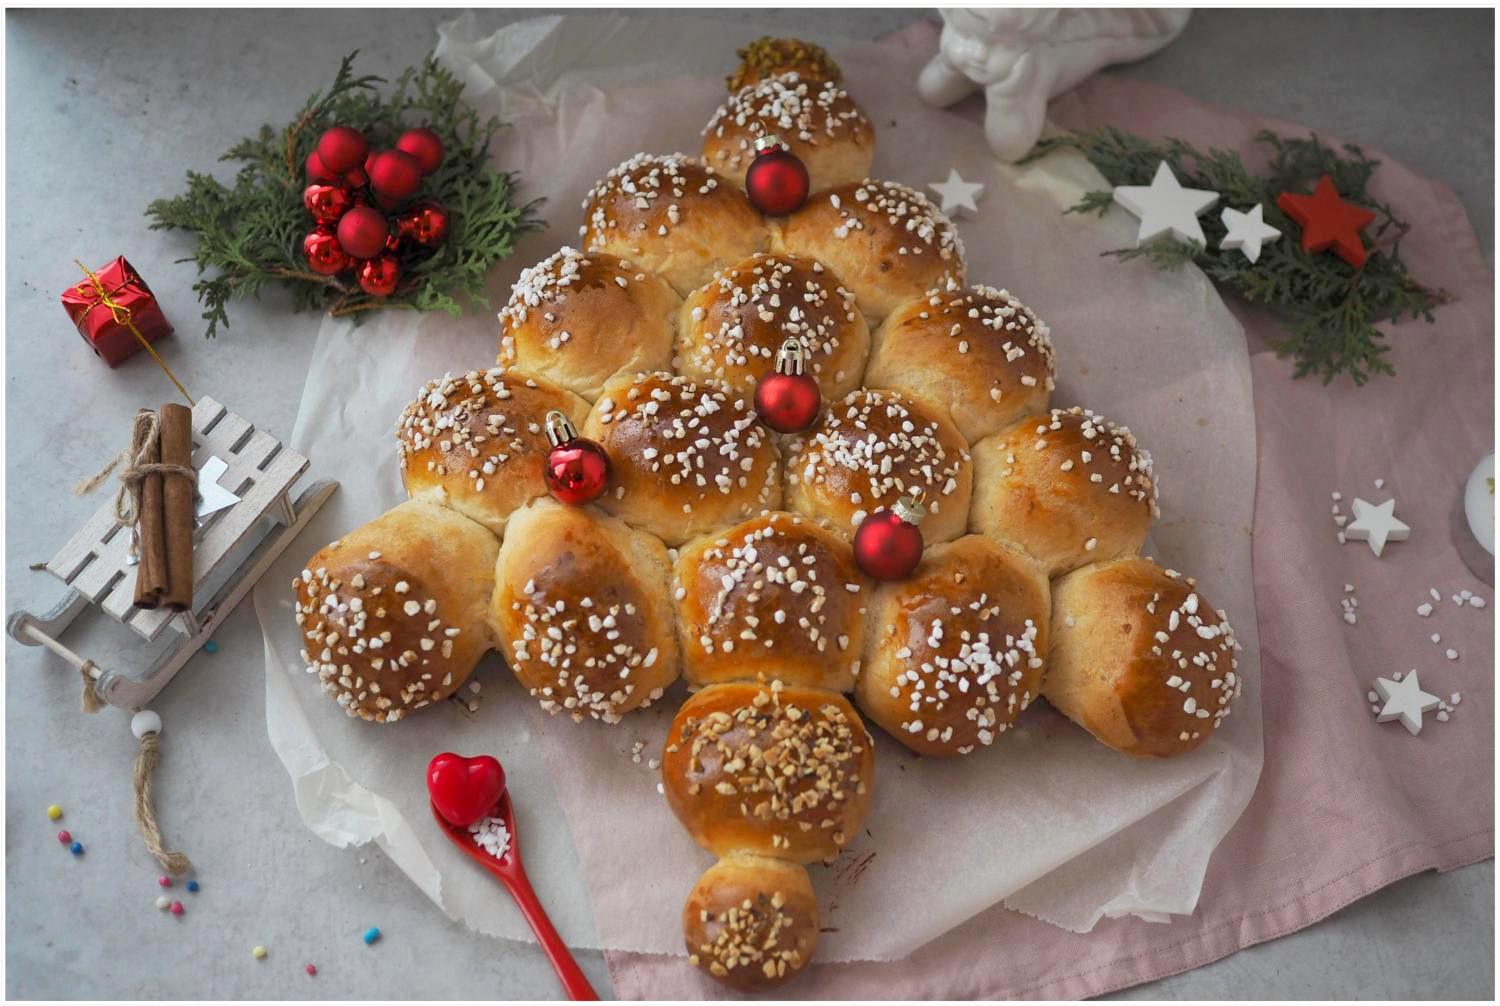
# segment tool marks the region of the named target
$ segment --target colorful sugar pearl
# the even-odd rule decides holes
[[[156,900],[156,907],[161,910],[167,910],[170,906],[170,900],[164,896],[159,896]]]
[[[67,845],[71,844],[72,840],[71,833],[67,830],[61,830],[57,835],[58,841],[62,844]]]
[[[170,910],[172,914],[181,916],[184,913],[185,909],[181,901],[173,901],[170,906]]]
[[[370,945],[380,939],[381,933],[378,927],[371,927],[365,931],[362,938],[366,945]]]
[[[70,852],[75,856],[83,855],[84,850],[83,845],[79,842],[73,841],[70,846]]]
[[[195,879],[189,879],[185,885],[187,890],[192,893],[196,893],[200,887],[199,882]]]
[[[49,818],[54,821],[60,819],[63,815],[63,809],[58,805],[54,804],[48,806],[46,813]]]
[[[305,968],[306,973],[310,976],[316,976],[318,972],[317,968],[314,964],[308,963]]]
[[[216,653],[219,647],[216,641],[209,640],[204,646],[205,652],[212,654]]]
[[[162,875],[157,878],[157,883],[164,888],[172,887],[172,882],[171,878],[165,875]]]
[[[263,959],[267,956],[267,951],[265,947],[257,944],[252,950],[252,955],[257,959]]]

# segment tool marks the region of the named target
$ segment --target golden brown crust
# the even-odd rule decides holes
[[[544,428],[545,414],[555,408],[565,413],[577,426],[587,416],[588,402],[544,378],[496,367],[486,371],[472,371],[457,377],[449,375],[428,382],[403,412],[396,427],[401,477],[409,497],[450,507],[501,535],[511,511],[548,492],[541,472],[549,447]]]
[[[567,712],[576,722],[590,716],[610,723],[658,698],[678,676],[679,658],[668,595],[669,562],[662,542],[592,508],[574,508],[544,498],[517,512],[498,556],[495,590],[488,614],[501,651],[518,679],[549,713]]]
[[[906,581],[879,586],[872,609],[865,661],[856,688],[856,700],[863,713],[914,752],[936,758],[962,755],[993,743],[1039,695],[1049,628],[1049,584],[1039,564],[1022,552],[973,534],[928,549],[914,575]]]
[[[659,373],[617,377],[606,384],[583,426],[583,435],[603,445],[611,460],[611,485],[597,502],[600,507],[674,546],[781,504],[780,457],[776,443],[758,422],[750,399],[712,382],[695,382],[680,376]]]
[[[807,871],[802,865],[750,854],[734,854],[716,863],[697,881],[683,908],[684,939],[690,963],[728,986],[747,991],[774,987],[798,975],[811,960],[819,935],[818,908]]]
[[[735,73],[727,79],[728,90],[732,93],[766,78],[795,71],[803,80],[841,82],[843,73],[826,51],[820,46],[797,39],[766,36],[753,41],[736,53],[741,62]]]
[[[500,336],[498,363],[506,368],[518,366],[553,381],[592,402],[605,382],[617,373],[662,369],[670,366],[675,322],[681,299],[662,278],[616,256],[601,252],[585,253],[567,247],[521,273],[506,307],[499,312]]]
[[[303,657],[309,673],[318,673],[324,692],[335,698],[348,715],[376,722],[391,722],[456,692],[492,643],[484,615],[492,587],[498,540],[484,527],[452,511],[426,502],[406,501],[315,553],[294,582],[296,620],[304,639]]]
[[[971,445],[1024,416],[1046,411],[1055,379],[1054,356],[1047,326],[1008,291],[978,285],[951,292],[932,291],[901,306],[887,318],[875,337],[875,348],[864,382],[867,386],[903,391],[946,405],[960,431]]]
[[[1139,446],[1128,428],[1114,425],[1092,411],[1075,407],[1029,416],[976,445],[974,497],[970,528],[1000,541],[1016,544],[1040,560],[1052,578],[1083,565],[1138,552],[1156,513],[1156,490],[1150,454]]]
[[[826,407],[816,427],[790,440],[786,460],[786,508],[810,517],[850,538],[864,517],[880,508],[893,506],[901,496],[922,488],[928,513],[920,525],[925,542],[930,544],[962,535],[967,521],[973,474],[967,444],[943,410],[924,400],[896,392],[860,389]]]
[[[773,676],[787,684],[849,691],[859,670],[870,584],[855,565],[849,543],[809,520],[783,512],[771,512],[696,541],[681,551],[675,565],[673,591],[683,652],[683,675],[692,686]]]
[[[667,738],[662,761],[662,780],[668,803],[694,840],[717,855],[745,851],[801,863],[830,858],[853,839],[868,810],[872,792],[874,763],[871,737],[844,696],[818,689],[772,683],[728,683],[709,686],[693,695],[676,714]]]
[[[763,79],[736,91],[717,110],[704,129],[703,160],[731,182],[743,189],[749,164],[756,156],[755,142],[763,136],[774,135],[807,167],[812,192],[865,179],[874,157],[875,135],[871,122],[846,91],[833,82],[812,80],[791,72]]]
[[[815,378],[825,401],[840,398],[859,385],[869,351],[871,334],[851,292],[823,264],[789,255],[758,254],[718,273],[709,283],[690,294],[682,306],[677,328],[677,367],[681,374],[697,380],[714,379],[745,395],[752,395],[759,380],[774,372],[778,351],[787,338],[797,338],[806,352],[806,372]]]
[[[584,223],[579,230],[585,250],[609,252],[661,275],[681,295],[706,283],[717,269],[733,264],[766,247],[769,239],[765,221],[752,207],[743,191],[695,158],[679,154],[663,156],[639,154],[611,170],[584,198]]]
[[[1188,752],[1203,743],[1230,713],[1232,701],[1240,694],[1234,633],[1223,612],[1214,610],[1197,592],[1196,582],[1143,558],[1132,557],[1085,566],[1055,582],[1053,595],[1052,645],[1043,692],[1049,703],[1111,748],[1136,756],[1166,757]]]
[[[930,290],[956,289],[964,285],[964,251],[955,226],[925,196],[899,183],[869,179],[814,193],[803,207],[783,221],[777,233],[777,247],[821,261],[836,271],[853,292],[870,325],[874,325],[905,302]]]

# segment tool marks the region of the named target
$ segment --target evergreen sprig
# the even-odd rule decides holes
[[[240,164],[231,186],[206,173],[187,172],[185,192],[175,198],[154,200],[146,209],[151,228],[189,231],[197,240],[191,257],[200,275],[193,287],[203,305],[208,337],[229,324],[228,303],[257,294],[270,282],[289,288],[294,311],[325,310],[332,316],[352,316],[356,321],[367,312],[388,309],[442,310],[456,317],[463,312],[462,298],[483,305],[486,272],[510,254],[521,236],[541,226],[534,214],[535,203],[517,205],[514,199],[515,174],[490,168],[487,157],[491,141],[504,125],[496,118],[483,119],[462,100],[464,85],[432,59],[402,72],[385,98],[380,94],[381,76],[354,74],[355,51],[342,60],[332,86],[309,97],[295,120],[280,131],[267,124],[226,151],[219,160]],[[371,297],[345,277],[318,275],[307,268],[301,241],[313,225],[302,203],[305,162],[324,129],[341,122],[360,130],[375,148],[392,146],[404,129],[423,124],[440,134],[446,153],[441,167],[423,181],[423,195],[447,207],[450,225],[447,240],[432,253],[403,253],[401,284],[389,298]]]
[[[1259,260],[1253,264],[1238,251],[1218,249],[1226,230],[1217,213],[1200,218],[1208,246],[1197,248],[1163,237],[1139,247],[1103,252],[1124,260],[1142,257],[1167,270],[1194,262],[1215,282],[1251,302],[1265,305],[1284,314],[1289,334],[1274,344],[1277,354],[1293,358],[1296,378],[1317,373],[1326,384],[1344,372],[1359,386],[1374,374],[1394,375],[1380,322],[1406,317],[1433,320],[1431,308],[1452,298],[1446,292],[1425,287],[1411,276],[1400,256],[1400,241],[1410,227],[1369,193],[1369,183],[1378,164],[1352,143],[1335,150],[1314,137],[1286,138],[1265,130],[1254,137],[1271,154],[1264,174],[1252,174],[1236,152],[1212,148],[1203,150],[1175,137],[1153,142],[1116,128],[1108,127],[1092,132],[1069,134],[1042,140],[1023,163],[1064,148],[1079,151],[1113,185],[1149,185],[1160,163],[1165,160],[1184,186],[1220,192],[1220,204],[1244,210],[1261,203],[1266,223],[1282,231],[1282,239],[1263,246]],[[1332,254],[1308,255],[1299,244],[1300,227],[1277,208],[1276,199],[1282,192],[1309,192],[1323,174],[1329,175],[1341,198],[1372,210],[1378,217],[1367,237],[1371,253],[1362,268],[1354,268]],[[1111,190],[1088,191],[1068,212],[1103,214],[1113,203]]]

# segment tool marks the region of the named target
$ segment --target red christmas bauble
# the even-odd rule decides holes
[[[367,150],[367,142],[359,131],[347,125],[336,125],[323,133],[319,139],[316,151],[323,165],[333,172],[342,174],[363,163]]]
[[[546,434],[552,446],[544,462],[543,477],[551,495],[561,502],[572,505],[584,505],[598,498],[607,487],[609,479],[609,458],[602,446],[591,440],[579,437],[573,425],[561,411],[553,410],[547,413],[545,421]]]
[[[407,131],[397,140],[396,149],[408,153],[417,161],[423,176],[430,174],[441,166],[445,153],[443,142],[436,132],[426,127],[419,127]]]
[[[430,248],[441,244],[446,238],[449,228],[449,219],[446,209],[438,203],[428,201],[415,205],[397,216],[396,225],[399,232],[419,245]]]
[[[371,187],[378,195],[397,200],[403,200],[414,194],[421,185],[422,172],[419,163],[412,155],[399,150],[386,150],[379,153],[371,160],[368,173]]]
[[[376,209],[366,206],[357,206],[347,211],[338,221],[337,232],[338,240],[344,251],[355,258],[364,259],[371,258],[381,252],[390,233],[390,228],[386,217]]]
[[[394,292],[401,278],[401,267],[396,257],[390,254],[380,254],[361,263],[357,272],[357,280],[362,290],[368,294],[378,297],[386,297]]]
[[[317,151],[315,150],[309,153],[305,163],[305,172],[309,182],[328,181],[338,179],[338,173],[328,170],[319,157]]]
[[[305,236],[303,243],[304,255],[310,269],[321,275],[334,275],[347,269],[352,263],[352,259],[344,250],[331,229],[321,226]]]
[[[334,224],[353,204],[349,190],[344,186],[334,183],[316,182],[305,187],[303,198],[305,208],[319,224]]]
[[[919,491],[911,496],[903,497],[892,507],[878,509],[863,520],[856,531],[853,542],[854,558],[860,569],[873,578],[886,581],[903,579],[911,574],[922,560],[923,538],[918,524],[924,515]]]
[[[755,406],[758,417],[763,424],[780,433],[789,434],[807,430],[816,420],[821,408],[821,393],[816,381],[805,373],[805,350],[798,339],[787,339],[778,352],[776,372],[761,379],[755,390]]]
[[[756,141],[756,155],[747,170],[745,184],[749,201],[761,213],[772,216],[783,216],[792,213],[805,203],[810,190],[810,178],[806,167],[801,160],[783,145],[778,136],[763,136]]]
[[[358,190],[362,189],[369,184],[369,177],[363,168],[355,167],[344,173],[340,176],[345,183],[353,189]]]

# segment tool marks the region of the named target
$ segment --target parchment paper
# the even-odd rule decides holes
[[[1108,750],[1040,703],[988,751],[954,762],[925,762],[878,735],[875,797],[865,832],[829,869],[813,868],[826,928],[818,956],[823,960],[898,959],[997,901],[1077,932],[1126,912],[1157,919],[1194,909],[1209,855],[1249,800],[1261,766],[1259,678],[1249,540],[1255,472],[1254,429],[1244,334],[1199,271],[1162,273],[1145,263],[1122,264],[1098,252],[1133,242],[1134,222],[1115,211],[1102,220],[1060,214],[1082,191],[1103,183],[1082,160],[1056,157],[1019,170],[995,163],[976,123],[920,104],[911,83],[926,55],[896,41],[835,49],[852,91],[880,132],[874,173],[921,187],[956,169],[986,186],[977,219],[960,221],[972,280],[1011,288],[1050,324],[1058,355],[1057,405],[1083,404],[1130,426],[1155,455],[1164,509],[1146,553],[1201,579],[1205,596],[1228,611],[1242,643],[1243,697],[1213,740],[1191,755],[1163,763],[1139,763]],[[312,548],[401,501],[391,424],[423,379],[492,363],[497,329],[489,311],[462,319],[390,315],[356,329],[343,322],[324,322],[292,439],[321,473],[344,481],[314,530],[255,593],[267,644],[267,730],[295,785],[300,811],[313,830],[335,845],[377,841],[445,912],[486,933],[524,938],[524,927],[506,897],[452,853],[428,819],[422,769],[438,750],[491,751],[504,761],[518,806],[520,843],[537,886],[565,937],[576,946],[681,954],[680,911],[686,892],[713,859],[694,845],[666,808],[646,759],[656,756],[683,691],[613,727],[545,717],[492,654],[481,667],[482,707],[472,715],[450,704],[386,729],[347,719],[302,670],[286,586]],[[523,173],[525,197],[545,196],[550,232],[531,239],[491,277],[495,307],[522,268],[576,238],[581,196],[607,169],[637,151],[696,151],[699,130],[723,96],[721,75],[741,40],[723,38],[721,25],[687,18],[545,18],[479,40],[467,15],[443,31],[437,55],[469,81],[471,100],[511,121],[495,152],[502,163]]]

